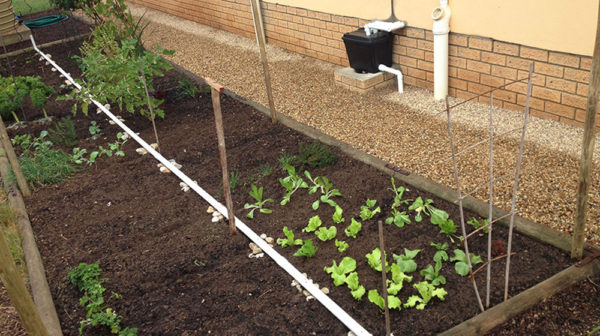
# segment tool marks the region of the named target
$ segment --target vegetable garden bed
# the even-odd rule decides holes
[[[267,258],[249,258],[248,240],[242,236],[229,237],[225,222],[212,223],[206,203],[193,193],[184,193],[173,175],[160,173],[153,158],[136,154],[136,146],[130,142],[124,146],[125,157],[105,158],[65,182],[38,190],[27,203],[30,216],[46,266],[49,281],[65,335],[74,335],[85,314],[79,303],[80,293],[65,278],[68,269],[82,262],[98,263],[110,280],[105,286],[123,297],[109,302],[124,317],[123,324],[140,328],[140,334],[183,335],[215,333],[220,334],[343,334],[347,329],[315,300],[307,301],[302,293],[290,286],[292,279]],[[384,328],[382,311],[364,296],[361,301],[354,300],[345,284],[336,288],[324,268],[348,255],[356,260],[360,284],[368,290],[378,289],[381,294],[380,274],[370,267],[365,256],[378,246],[376,220],[389,218],[394,196],[389,176],[370,166],[356,161],[333,149],[339,158],[334,165],[318,168],[307,167],[313,178],[324,175],[344,196],[331,198],[343,209],[344,223],[333,224],[334,208],[322,202],[316,211],[312,206],[320,193],[309,194],[306,189],[299,189],[285,206],[278,205],[286,191],[278,180],[288,175],[278,164],[282,154],[297,155],[301,144],[312,144],[311,139],[270,120],[245,104],[226,97],[222,100],[229,169],[240,178],[233,195],[237,217],[245,218],[244,204],[255,202],[248,194],[251,184],[263,187],[264,197],[276,200],[266,204],[273,214],[255,213],[254,218],[244,220],[254,231],[283,239],[283,226],[292,229],[297,238],[312,240],[317,249],[313,258],[293,257],[298,247],[276,248],[291,262],[321,286],[330,288],[330,297],[373,334],[382,334]],[[208,93],[202,93],[195,99],[187,98],[173,99],[177,94],[173,90],[162,107],[167,117],[157,125],[161,143],[161,153],[183,165],[182,170],[218,199],[222,198],[220,173],[211,102]],[[392,310],[391,323],[394,334],[429,334],[443,331],[479,313],[469,278],[456,275],[453,262],[444,261],[440,274],[446,278],[444,302],[434,297],[423,310],[404,308],[400,311]],[[419,295],[412,285],[424,280],[418,271],[435,264],[433,243],[449,243],[448,255],[462,247],[454,237],[454,243],[425,217],[421,223],[414,222],[416,213],[407,208],[417,197],[433,200],[433,206],[446,212],[458,223],[458,209],[451,204],[408,185],[402,199],[412,201],[397,208],[410,216],[411,223],[401,227],[384,225],[388,262],[393,263],[392,254],[403,254],[405,249],[421,249],[415,259],[418,269],[397,296],[405,303],[410,295]],[[510,292],[513,296],[571,265],[568,256],[557,249],[518,235],[514,238]],[[81,146],[89,148],[111,141],[119,130],[92,111],[86,119],[80,115],[74,119]],[[45,83],[57,86],[63,81],[33,54],[26,54],[16,64],[18,75],[42,74]],[[349,244],[348,250],[340,254],[333,241],[322,242],[314,233],[302,232],[314,215],[321,217],[324,227],[337,226],[336,238]],[[77,52],[77,42],[45,49],[55,61],[76,77],[79,71],[70,57]],[[153,136],[150,121],[124,112],[125,123],[149,141]],[[493,263],[492,305],[502,301],[504,262]],[[361,208],[367,199],[375,200],[382,211],[370,220],[360,219]],[[70,110],[70,102],[49,102],[46,108],[50,115],[66,115]],[[353,217],[363,224],[355,239],[347,237],[345,231]],[[483,256],[487,245],[484,238],[476,237],[471,242],[472,252]],[[88,128],[91,119],[98,123],[105,138],[91,140]],[[506,230],[496,226],[497,252],[501,255]],[[167,77],[156,82],[166,88],[180,76],[172,70]],[[484,276],[482,271],[477,277],[480,288],[484,288]],[[467,212],[466,218],[480,218]],[[91,335],[102,331],[89,329]]]

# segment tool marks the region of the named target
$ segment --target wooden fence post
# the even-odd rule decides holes
[[[588,95],[581,157],[580,162],[576,202],[575,225],[572,245],[571,258],[582,259],[585,239],[585,229],[587,218],[588,199],[589,195],[588,191],[591,183],[591,170],[595,141],[595,125],[598,103],[598,91],[600,87],[600,8],[599,10],[596,36]]]
[[[0,227],[0,277],[7,291],[8,295],[18,314],[19,315],[25,329],[29,335],[42,336],[48,335],[47,331],[30,295],[26,288],[23,280],[21,277],[10,252],[3,229]]]
[[[222,170],[222,179],[225,201],[228,212],[229,224],[229,230],[231,235],[237,234],[235,223],[235,215],[233,210],[233,206],[229,181],[229,175],[227,165],[226,149],[224,137],[223,123],[220,100],[220,93],[224,91],[224,87],[207,77],[205,81],[211,88],[211,94],[214,112],[216,129],[220,159]]]

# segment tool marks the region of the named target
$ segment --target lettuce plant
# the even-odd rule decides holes
[[[413,203],[409,206],[409,210],[412,210],[416,212],[415,219],[416,222],[421,222],[422,220],[422,214],[425,213],[426,215],[430,215],[429,209],[432,207],[433,200],[427,198],[424,202],[421,197],[417,197]]]
[[[406,224],[411,224],[410,216],[404,211],[400,212],[397,207],[404,204],[408,204],[409,200],[404,200],[402,199],[404,192],[407,190],[404,186],[396,187],[394,178],[392,176],[391,180],[392,186],[391,190],[395,193],[393,205],[391,207],[392,213],[391,217],[386,218],[385,223],[389,225],[393,224],[401,228]]]
[[[260,213],[264,213],[267,214],[272,213],[272,210],[264,208],[265,203],[269,202],[273,203],[275,201],[270,198],[263,200],[263,187],[257,188],[253,183],[251,186],[251,190],[249,193],[250,196],[256,200],[256,202],[252,204],[247,203],[244,205],[244,209],[251,209],[249,213],[245,217],[252,219],[254,216],[254,211],[258,209]]]
[[[412,307],[416,307],[416,309],[423,310],[428,303],[435,297],[439,298],[440,300],[444,301],[444,298],[447,293],[443,288],[437,288],[433,285],[427,281],[423,281],[413,285],[414,288],[419,292],[420,296],[412,295],[414,296],[409,297],[407,301],[404,305],[405,308]]]
[[[391,264],[391,281],[389,278],[387,281],[387,290],[389,294],[395,295],[402,290],[404,281],[411,282],[414,277],[406,275],[398,264]]]
[[[318,191],[322,192],[320,198],[314,202],[313,201],[312,208],[316,211],[319,207],[320,202],[328,204],[334,208],[337,204],[331,197],[342,196],[338,189],[333,189],[333,184],[329,182],[328,178],[319,176],[313,179],[311,175],[308,171],[304,171],[305,175],[309,181],[313,182],[313,186],[309,186],[309,194],[313,194]]]
[[[330,226],[329,228],[321,227],[320,226],[319,230],[315,231],[316,236],[322,241],[326,241],[331,240],[335,238],[337,234],[337,228],[334,226]]]
[[[454,249],[454,256],[449,261],[456,261],[455,265],[455,269],[456,273],[462,276],[468,275],[470,271],[466,254],[461,249]],[[469,253],[470,257],[471,265],[475,265],[483,262],[482,258],[472,253]]]
[[[319,216],[317,215],[316,215],[311,218],[310,219],[308,225],[301,231],[304,232],[313,232],[317,230],[317,228],[321,226],[322,222]]]
[[[303,256],[309,258],[311,258],[316,253],[317,249],[313,244],[312,239],[307,239],[309,240],[304,240],[303,244],[293,255],[299,257]]]
[[[335,241],[335,245],[338,249],[339,252],[343,252],[347,250],[349,246],[345,241],[340,241],[336,239]]]
[[[295,168],[288,164],[284,164],[284,167],[288,174],[288,176],[283,178],[279,179],[280,184],[286,189],[286,193],[280,203],[282,205],[286,205],[290,200],[292,194],[296,191],[301,188],[308,188],[308,184],[297,174]]]
[[[277,244],[282,246],[283,247],[298,245],[302,245],[303,243],[302,239],[296,239],[295,240],[293,231],[288,229],[286,225],[285,227],[284,225],[283,232],[286,238],[278,238],[277,240]]]
[[[332,266],[324,268],[325,272],[331,275],[335,286],[339,286],[345,283],[347,278],[347,274],[354,271],[356,268],[356,262],[353,258],[349,257],[344,257],[340,262],[338,266],[334,259]]]
[[[441,284],[446,284],[446,280],[444,276],[439,274],[439,270],[440,271],[442,267],[442,263],[440,262],[435,264],[435,266],[429,265],[424,269],[420,271],[420,273],[426,280],[431,281],[432,285],[437,286]]]
[[[343,210],[340,206],[336,204],[334,213],[332,216],[334,223],[339,224],[345,221],[345,220],[343,217]]]
[[[364,295],[366,291],[364,287],[365,286],[360,285],[359,282],[358,273],[356,272],[351,272],[346,278],[346,283],[351,292],[351,294],[355,300],[361,300]]]
[[[357,233],[361,230],[362,226],[362,224],[354,219],[355,218],[352,218],[351,223],[345,230],[345,234],[349,237],[356,238]]]
[[[413,260],[421,250],[419,249],[411,250],[404,248],[405,253],[400,255],[393,254],[393,258],[398,266],[399,266],[401,271],[405,273],[410,273],[416,271],[417,267],[417,263]]]
[[[377,201],[368,199],[366,201],[366,205],[361,206],[360,216],[363,221],[368,220],[374,217],[375,215],[381,211],[380,207],[373,209],[375,206]]]
[[[381,310],[385,310],[385,301],[383,297],[379,295],[378,291],[375,289],[373,289],[368,291],[368,297],[369,301],[377,305]],[[401,310],[402,306],[401,300],[397,297],[393,295],[388,295],[388,308],[393,309]]]
[[[367,254],[366,257],[368,261],[368,264],[375,270],[380,272],[382,271],[381,258],[381,252],[379,248],[375,248],[372,252]],[[385,264],[386,272],[389,272],[390,268],[386,257]]]

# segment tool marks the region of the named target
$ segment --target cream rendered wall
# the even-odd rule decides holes
[[[497,40],[550,50],[592,56],[598,12],[598,0],[448,0],[452,10],[451,27],[452,32],[493,38]],[[387,19],[390,14],[390,0],[264,0],[268,2],[297,7],[334,14],[369,19]],[[406,21],[408,26],[431,29],[432,23],[430,16],[431,11],[440,4],[437,0],[395,0],[395,13],[398,18]]]

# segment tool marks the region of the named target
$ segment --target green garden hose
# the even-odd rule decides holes
[[[39,28],[50,26],[54,24],[65,21],[70,18],[66,15],[58,14],[60,15],[52,15],[39,18],[30,20],[21,20],[19,17],[19,21],[28,27],[32,29]]]

